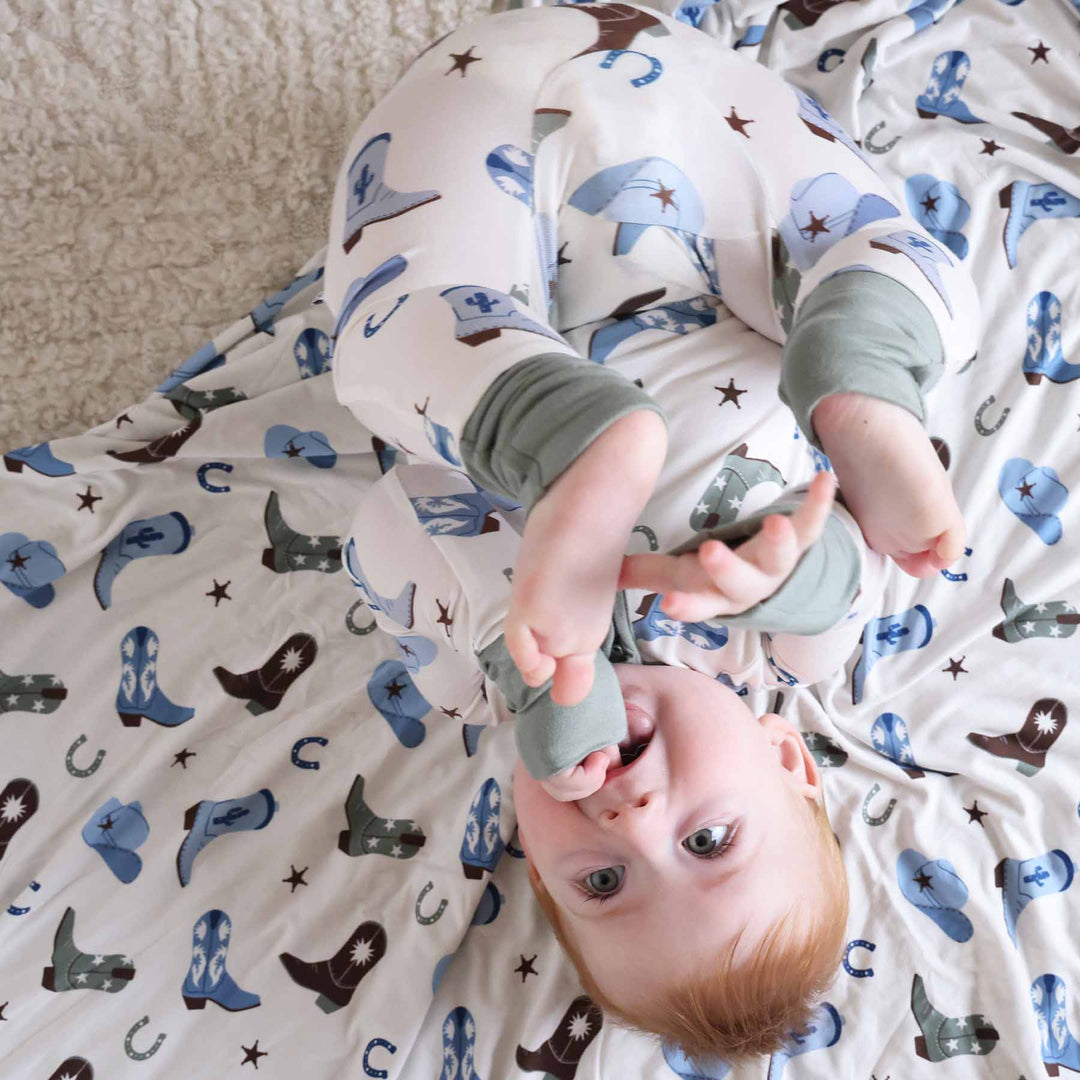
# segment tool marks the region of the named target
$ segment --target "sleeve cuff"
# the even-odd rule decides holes
[[[624,739],[628,732],[625,708],[618,679],[605,651],[611,648],[615,633],[612,628],[594,660],[594,684],[587,697],[575,706],[559,706],[550,699],[551,679],[540,687],[530,687],[525,684],[508,652],[502,635],[476,655],[481,667],[505,695],[508,710],[515,714],[514,727],[518,752],[530,775],[537,780],[543,780],[581,762],[588,754]]]
[[[494,381],[470,415],[461,437],[462,460],[469,475],[477,484],[531,508],[557,479],[605,429],[623,416],[642,408],[656,412],[668,423],[663,410],[646,392],[624,376],[591,361],[549,352],[532,357],[509,368]]]
[[[936,323],[927,308],[907,287],[887,276],[867,269],[840,272],[822,281],[808,296],[799,309],[781,355],[780,399],[792,409],[801,430],[810,443],[824,452],[811,423],[813,410],[822,399],[836,392],[856,392],[898,404],[923,421],[925,416],[923,394],[933,386],[945,368],[942,346]]]

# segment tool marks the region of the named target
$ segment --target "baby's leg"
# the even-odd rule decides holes
[[[920,422],[924,419],[923,394],[946,372],[955,372],[973,356],[978,337],[978,307],[973,285],[957,256],[930,237],[904,209],[904,201],[889,188],[845,132],[813,100],[758,65],[745,64],[736,83],[734,59],[718,62],[710,98],[726,103],[743,124],[738,136],[725,138],[724,149],[751,163],[757,191],[750,194],[750,217],[768,222],[761,234],[770,281],[748,274],[751,283],[722,280],[725,303],[764,333],[760,300],[747,290],[773,294],[776,339],[783,343],[780,398],[791,407],[805,436],[832,459],[844,497],[872,546],[918,577],[935,572],[963,551],[963,523],[945,473]]]
[[[353,138],[338,175],[330,223],[325,299],[336,317],[333,374],[336,396],[375,434],[421,460],[464,469],[485,489],[530,508],[603,428],[628,412],[656,407],[639,387],[576,354],[551,324],[552,286],[557,276],[556,221],[540,209],[545,178],[536,170],[538,145],[563,119],[558,110],[535,108],[550,75],[597,38],[597,20],[572,9],[546,8],[480,17],[431,47],[375,107]],[[536,418],[554,413],[560,421],[554,433]]]

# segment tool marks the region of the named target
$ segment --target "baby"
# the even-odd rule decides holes
[[[845,939],[848,898],[844,867],[824,808],[819,771],[797,730],[775,713],[756,716],[732,689],[691,669],[616,663],[614,668],[626,708],[629,733],[621,745],[648,746],[626,765],[619,746],[608,745],[573,768],[538,782],[519,761],[513,780],[520,838],[535,894],[590,998],[633,1028],[663,1035],[699,1060],[736,1061],[776,1050],[790,1030],[803,1027],[814,1001],[835,979]],[[818,473],[803,504],[791,517],[767,516],[759,533],[734,551],[713,539],[687,555],[632,555],[609,563],[594,554],[606,550],[609,500],[624,495],[630,507],[648,486],[665,434],[652,413],[637,411],[609,428],[553,486],[530,514],[515,577],[513,605],[506,621],[507,642],[530,686],[552,674],[566,705],[592,686],[593,652],[559,656],[559,643],[588,621],[588,582],[610,582],[664,593],[663,610],[684,622],[737,613],[773,593],[821,533],[835,490],[829,472]],[[840,392],[821,401],[812,418],[863,533],[910,574],[924,578],[949,565],[962,551],[965,527],[944,470],[929,440],[912,415],[887,402]],[[851,638],[821,667],[820,675],[844,666]],[[662,957],[639,943],[663,941]],[[609,483],[616,471],[626,476],[626,486]],[[572,548],[577,560],[557,557]]]
[[[733,1061],[778,1049],[788,1029],[801,1027],[838,968],[846,924],[846,878],[823,804],[820,775],[798,732],[774,713],[756,717],[741,697],[753,689],[807,684],[841,669],[881,599],[886,556],[913,577],[932,576],[963,553],[964,525],[945,472],[922,426],[924,392],[973,354],[978,309],[968,275],[907,215],[843,129],[810,97],[691,27],[645,7],[613,2],[515,10],[474,20],[421,54],[354,135],[336,182],[327,253],[325,300],[334,317],[334,392],[375,436],[383,476],[363,494],[342,553],[349,575],[398,647],[413,687],[393,679],[400,708],[442,712],[469,725],[511,720],[519,753],[512,798],[533,889],[591,998],[614,1019],[672,1041],[690,1058]],[[639,529],[657,554],[625,554]]]

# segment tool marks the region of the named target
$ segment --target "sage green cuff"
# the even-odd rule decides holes
[[[559,706],[550,699],[551,679],[540,687],[528,687],[507,651],[503,634],[476,655],[481,668],[498,686],[505,696],[509,711],[515,714],[515,739],[519,755],[533,779],[543,780],[581,762],[588,754],[626,738],[628,731],[625,709],[619,682],[608,656],[615,641],[615,632],[613,626],[595,657],[593,686],[586,698],[575,706]]]
[[[799,309],[781,354],[780,399],[791,408],[807,441],[825,453],[812,425],[812,411],[822,399],[836,392],[856,392],[897,404],[915,415],[921,423],[925,417],[923,394],[933,386],[944,370],[943,348],[937,326],[927,307],[906,286],[883,274],[867,270],[844,271],[824,280],[813,289]]]
[[[662,408],[642,389],[622,375],[595,362],[561,353],[545,353],[524,360],[503,372],[492,383],[470,415],[460,439],[462,459],[468,474],[479,486],[515,500],[530,510],[564,470],[568,468],[605,429],[623,416],[642,408],[656,412],[668,423]]]
[[[848,529],[835,513],[831,513],[819,538],[803,555],[790,575],[773,594],[749,609],[736,615],[716,616],[707,623],[777,633],[811,635],[826,632],[844,617],[860,587],[861,559],[856,543]],[[804,500],[786,495],[772,504],[736,522],[700,534],[667,553],[676,555],[697,550],[707,539],[718,538],[734,549],[757,533],[766,517],[773,514],[792,515]]]

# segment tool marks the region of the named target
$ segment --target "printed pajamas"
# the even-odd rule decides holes
[[[898,283],[930,313],[940,337],[943,367],[954,371],[974,353],[978,311],[971,282],[957,262],[908,215],[853,142],[808,95],[690,27],[649,9],[613,4],[513,10],[480,18],[427,49],[369,115],[351,142],[338,177],[332,211],[324,297],[335,317],[334,379],[337,396],[375,436],[408,455],[406,465],[387,447],[383,476],[361,500],[346,545],[346,564],[430,705],[475,723],[487,722],[485,681],[474,656],[501,635],[526,511],[544,491],[534,475],[529,491],[497,491],[470,481],[460,446],[469,418],[497,379],[535,357],[595,364],[643,388],[640,406],[661,410],[669,425],[668,459],[627,551],[671,550],[797,491],[827,461],[807,440],[806,400],[802,432],[777,394],[782,346],[810,292],[839,273]],[[812,681],[842,666],[880,595],[885,560],[866,549],[853,518],[839,505],[834,512],[859,548],[861,591],[834,629],[811,636],[766,633],[719,620],[684,625],[663,615],[655,595],[628,590],[636,638],[645,660],[694,667],[739,690]],[[873,392],[872,368],[888,369],[888,358],[870,357],[835,387]],[[561,461],[546,485],[585,448],[560,445],[557,426],[543,445]]]

